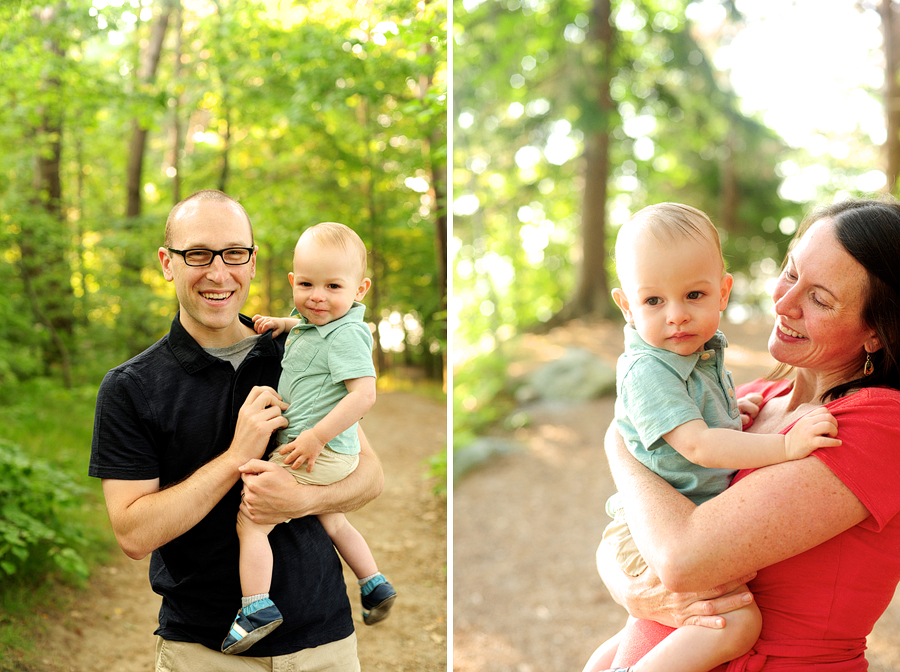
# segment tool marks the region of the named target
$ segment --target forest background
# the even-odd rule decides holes
[[[463,448],[508,414],[513,405],[506,371],[519,334],[547,330],[576,318],[621,319],[610,298],[613,275],[611,252],[618,226],[644,205],[666,201],[685,202],[706,211],[720,230],[726,262],[736,279],[727,318],[739,322],[769,314],[769,283],[775,278],[793,232],[814,205],[855,196],[891,192],[900,170],[900,136],[898,4],[890,0],[759,2],[742,0],[461,0],[453,6],[453,158],[452,297],[454,446]],[[738,95],[733,77],[740,54],[744,81],[752,74],[759,92],[752,107]],[[746,48],[751,30],[771,24],[769,42]],[[777,107],[785,91],[806,93],[793,108]],[[785,133],[791,121],[805,132]]]
[[[157,257],[167,214],[175,203],[199,189],[217,188],[238,199],[251,216],[259,252],[258,275],[243,313],[287,315],[292,307],[288,280],[293,247],[302,229],[321,221],[340,221],[353,227],[368,245],[372,287],[366,299],[381,389],[413,385],[443,399],[446,364],[447,212],[447,6],[442,0],[358,2],[335,0],[301,3],[278,0],[20,0],[0,3],[0,369],[0,669],[22,653],[35,626],[32,605],[54,601],[59,582],[82,582],[114,545],[97,482],[86,475],[97,386],[107,370],[140,352],[167,332],[178,308],[173,290],[162,278]],[[420,468],[438,475],[446,472],[446,453]]]

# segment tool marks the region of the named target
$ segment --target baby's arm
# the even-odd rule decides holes
[[[818,448],[841,445],[841,441],[835,437],[837,433],[837,422],[827,408],[819,407],[798,420],[787,434],[750,434],[722,428],[710,428],[703,420],[694,420],[683,424],[662,437],[689,461],[704,467],[734,469],[756,468],[803,458]]]
[[[292,329],[299,323],[300,319],[291,317],[284,318],[269,316],[264,316],[256,314],[252,319],[255,331],[260,334],[264,334],[268,330],[273,330],[273,338],[284,332]]]
[[[375,376],[344,380],[348,393],[332,410],[311,428],[301,432],[295,440],[282,447],[279,452],[284,455],[291,453],[284,458],[285,464],[291,464],[293,469],[299,469],[303,463],[307,463],[307,471],[312,472],[315,461],[326,444],[362,418],[374,404],[376,395]]]

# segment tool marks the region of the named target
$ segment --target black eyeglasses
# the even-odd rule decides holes
[[[253,251],[255,247],[233,247],[220,250],[199,249],[179,250],[171,248],[166,248],[170,252],[181,255],[188,266],[197,267],[207,266],[213,263],[216,256],[220,256],[225,264],[230,265],[243,265],[249,262]]]

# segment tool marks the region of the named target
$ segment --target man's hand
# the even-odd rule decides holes
[[[284,463],[290,465],[292,469],[299,469],[305,463],[307,463],[307,472],[311,474],[316,460],[321,453],[326,444],[316,436],[313,427],[300,433],[296,439],[281,447],[279,451],[280,455],[285,455],[284,459]]]
[[[228,451],[241,457],[243,462],[260,457],[264,454],[270,438],[273,432],[288,425],[288,421],[281,414],[289,407],[272,387],[252,387],[239,412],[234,437]]]
[[[297,489],[303,486],[295,481],[293,477],[281,466],[264,460],[254,459],[239,468],[243,482],[242,499],[240,509],[242,513],[254,523],[262,525],[277,524],[298,516],[294,509],[296,503]]]

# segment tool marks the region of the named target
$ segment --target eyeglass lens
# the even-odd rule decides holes
[[[230,248],[228,249],[215,251],[211,250],[201,249],[188,250],[184,252],[184,259],[187,264],[193,266],[203,266],[211,264],[215,256],[220,255],[226,265],[241,265],[248,262],[252,251],[242,248]]]

